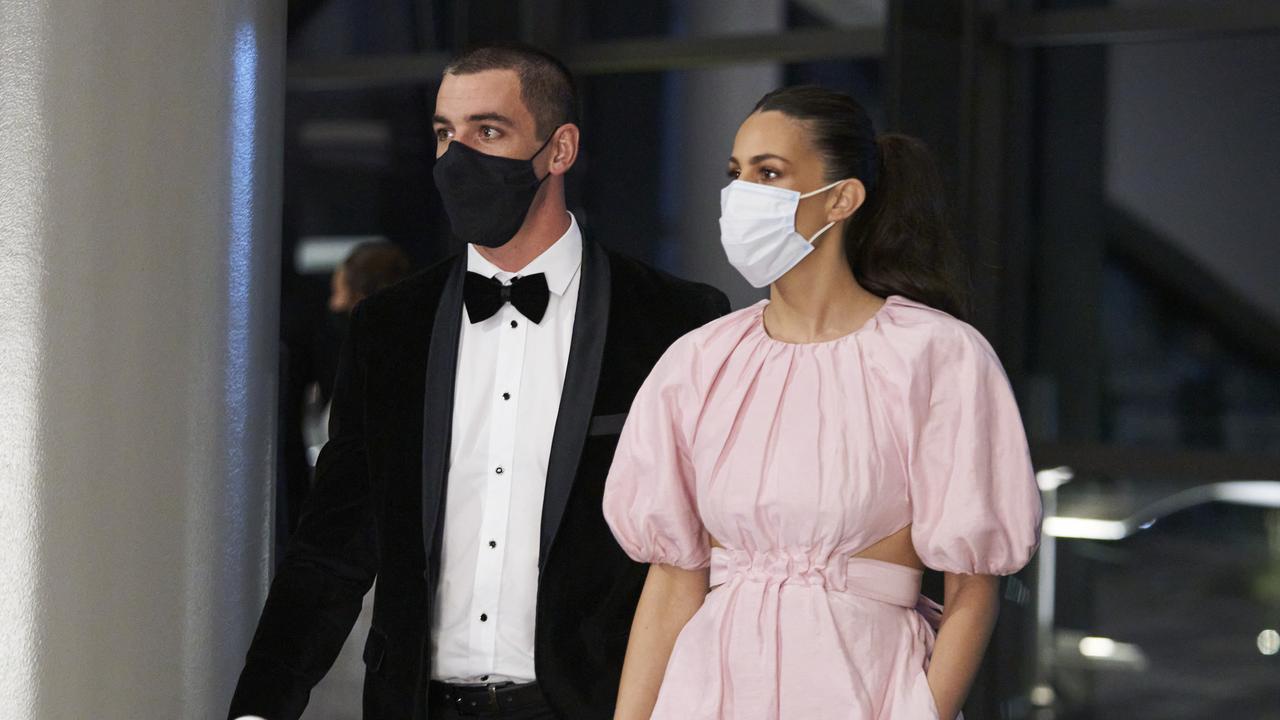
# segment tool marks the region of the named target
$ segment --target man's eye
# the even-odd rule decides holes
[[[495,139],[500,136],[500,132],[495,128],[486,126],[481,128],[481,134],[484,139]]]
[[[437,142],[443,142],[448,140],[452,137],[452,133],[447,129],[443,128],[439,128],[435,131]]]

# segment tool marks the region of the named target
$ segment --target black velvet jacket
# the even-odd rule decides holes
[[[274,579],[231,706],[230,717],[251,713],[272,720],[294,720],[302,713],[312,688],[331,667],[360,611],[363,596],[377,577],[372,628],[365,646],[364,716],[366,720],[426,719],[425,692],[430,673],[429,605],[434,597],[446,483],[465,260],[460,254],[362,302],[355,311],[334,389],[329,442],[319,457],[316,482],[297,532]],[[554,432],[542,513],[535,646],[536,672],[549,704],[568,720],[611,718],[630,624],[646,569],[628,559],[615,542],[601,514],[602,491],[621,427],[636,391],[663,352],[677,337],[729,311],[726,296],[709,286],[679,280],[584,240],[579,297],[562,399]]]

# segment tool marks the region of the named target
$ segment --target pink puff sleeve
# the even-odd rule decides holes
[[[913,384],[912,412],[915,420],[912,436],[908,442],[909,488],[912,506],[912,539],[918,555],[929,568],[959,574],[1010,575],[1028,563],[1040,541],[1041,503],[1022,421],[1008,380],[996,354],[984,338],[972,327],[958,322],[934,338]]]
[[[617,447],[607,480],[603,498],[604,516],[622,549],[637,562],[669,565],[692,570],[709,566],[709,538],[697,511],[694,471],[690,460],[686,419],[695,415],[692,358],[686,341],[677,341],[659,361],[635,397]]]

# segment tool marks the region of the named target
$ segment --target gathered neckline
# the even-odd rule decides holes
[[[794,342],[777,339],[771,335],[765,326],[763,314],[765,309],[770,303],[769,299],[763,299],[755,304],[756,311],[753,325],[762,337],[769,343],[781,346],[796,348],[818,348],[838,344],[851,339],[870,329],[876,325],[887,307],[900,296],[891,294],[885,298],[880,307],[858,328],[848,333],[831,339],[811,342]]]

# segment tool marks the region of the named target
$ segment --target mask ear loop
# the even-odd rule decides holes
[[[836,224],[836,222],[829,223],[821,229],[810,238],[805,241],[812,245],[816,240],[820,236]]]
[[[541,153],[547,147],[558,131],[562,126],[557,126],[548,136],[544,142],[540,147],[527,161],[531,162],[538,157]]]
[[[542,145],[527,161],[532,165],[533,161],[545,150],[562,125],[555,128]],[[542,182],[551,175],[550,170],[548,173],[538,180],[536,185],[540,186]]]
[[[842,179],[829,184],[821,188],[800,195],[799,199],[804,199],[825,192],[838,185],[846,181],[846,179]]]
[[[826,186],[810,192],[802,194],[799,199],[804,199],[819,194],[823,193],[846,181],[840,180],[829,184]],[[811,237],[805,241],[812,245],[816,240],[820,236],[836,224],[836,220],[824,226]]]

